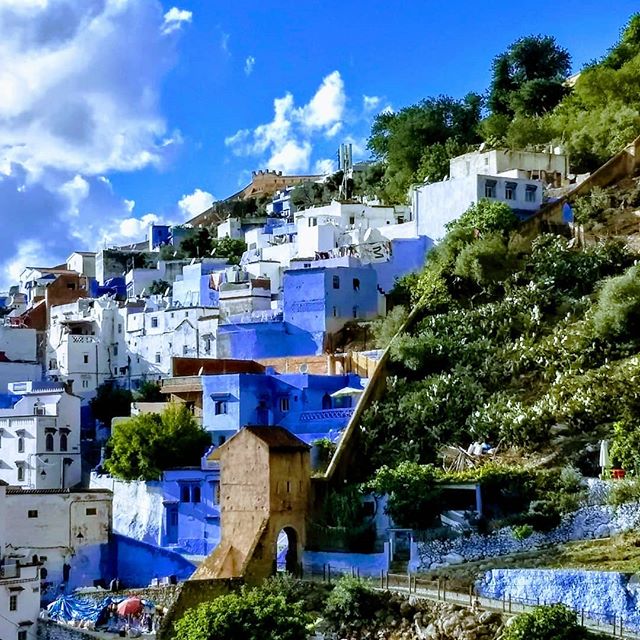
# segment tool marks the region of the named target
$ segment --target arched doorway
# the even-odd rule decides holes
[[[285,527],[279,532],[276,543],[276,573],[290,573],[298,576],[300,570],[298,554],[298,536],[296,531],[291,527]]]

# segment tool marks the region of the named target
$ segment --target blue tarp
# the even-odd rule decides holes
[[[105,598],[101,601],[96,601],[89,599],[63,595],[50,604],[47,608],[49,618],[58,622],[69,622],[73,620],[88,621],[92,622],[97,625],[102,614],[108,606],[117,600],[110,597]]]
[[[50,604],[47,608],[49,618],[57,622],[67,623],[73,620],[77,620],[85,622],[91,622],[96,626],[100,624],[102,618],[106,619],[105,611],[112,604],[117,604],[127,598],[123,596],[112,597],[108,596],[100,601],[80,597],[63,595]],[[142,604],[146,607],[153,607],[154,603],[143,599]]]

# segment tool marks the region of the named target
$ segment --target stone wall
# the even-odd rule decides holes
[[[62,625],[52,621],[46,620],[38,620],[37,625],[37,636],[38,640],[94,640],[105,637],[104,635],[75,628],[66,625]]]
[[[173,606],[177,600],[181,591],[183,583],[175,585],[165,585],[135,589],[124,589],[117,592],[113,592],[102,589],[93,589],[95,590],[83,589],[77,596],[100,602],[107,596],[121,596],[130,597],[134,596],[144,600],[148,600],[153,602],[157,606],[169,608]]]
[[[527,538],[519,540],[514,537],[513,527],[506,527],[491,535],[483,535],[475,534],[450,540],[437,540],[425,542],[413,542],[409,567],[411,571],[424,571],[454,564],[523,552],[573,541],[606,537],[634,529],[640,525],[640,504],[634,503],[615,507],[600,505],[587,506],[574,513],[564,517],[560,525],[549,533],[535,532]]]
[[[549,604],[562,603],[579,612],[587,618],[612,624],[615,618],[619,625],[621,618],[625,627],[635,630],[640,630],[640,585],[628,576],[614,572],[585,571],[581,570],[498,569],[486,572],[482,578],[477,581],[476,586],[479,595],[497,599],[509,598],[513,602]]]

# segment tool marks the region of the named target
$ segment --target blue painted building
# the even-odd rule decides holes
[[[206,461],[206,454],[202,460],[202,467],[176,469],[165,471],[161,481],[164,507],[161,546],[172,548],[185,555],[206,556],[214,549],[220,539],[220,514],[219,507],[220,485],[220,476],[218,464]]]
[[[339,375],[280,374],[267,373],[263,374],[234,374],[202,376],[202,389],[203,427],[212,433],[213,442],[217,447],[243,427],[249,425],[276,425],[283,426],[308,443],[324,437],[336,440],[351,416],[357,393],[352,396],[332,397],[334,393],[346,388],[362,389],[361,379],[356,374]]]

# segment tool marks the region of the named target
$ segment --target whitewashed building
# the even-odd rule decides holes
[[[472,205],[484,199],[506,203],[515,211],[525,214],[537,211],[543,203],[544,188],[547,184],[558,186],[568,174],[568,157],[559,152],[541,153],[504,150],[493,150],[484,152],[474,152],[450,159],[450,178],[440,182],[413,186],[410,193],[413,215],[418,235],[425,236],[437,241],[446,235],[446,225],[459,217]]]
[[[62,384],[54,383],[21,382],[9,384],[9,392],[18,398],[10,408],[0,409],[0,479],[9,484],[31,489],[57,489],[75,487],[81,480],[80,425],[80,398],[67,392]]]
[[[0,393],[6,393],[9,383],[16,380],[25,380],[36,381],[42,379],[42,367],[38,360],[37,353],[38,337],[36,329],[15,327],[8,325],[0,325]]]
[[[12,556],[31,560],[37,557],[44,596],[51,600],[63,591],[69,592],[74,588],[93,585],[105,575],[108,558],[108,546],[112,523],[112,495],[110,491],[98,489],[62,490],[33,490],[16,487],[6,487],[4,506],[7,521],[11,523],[5,534],[5,547]]]
[[[36,638],[36,625],[40,609],[41,590],[40,585],[40,564],[38,559],[34,562],[33,557],[26,558],[14,553],[8,553],[11,549],[8,545],[14,530],[7,507],[6,486],[0,480],[0,639],[5,640],[31,640]]]

